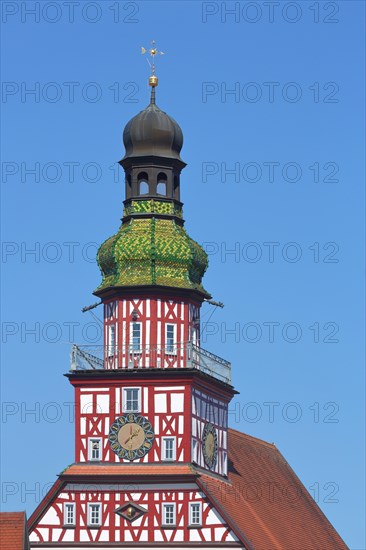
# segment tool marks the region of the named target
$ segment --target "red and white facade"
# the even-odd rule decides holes
[[[130,548],[167,547],[184,548],[204,544],[206,548],[225,546],[244,548],[236,529],[202,481],[204,476],[228,485],[227,430],[228,405],[235,392],[231,384],[230,363],[200,348],[200,309],[203,301],[211,298],[200,284],[207,265],[207,254],[178,227],[183,227],[178,176],[185,165],[179,155],[183,142],[182,132],[176,122],[155,106],[154,78],[150,106],[127,124],[124,134],[126,155],[120,162],[126,173],[126,193],[124,226],[138,227],[144,217],[169,221],[165,228],[172,238],[159,237],[153,230],[145,245],[149,262],[142,267],[136,260],[139,238],[147,232],[143,223],[137,233],[136,244],[122,262],[116,251],[125,246],[120,232],[100,247],[97,257],[104,279],[95,293],[101,300],[104,317],[104,338],[101,347],[73,346],[71,368],[68,378],[75,391],[75,462],[65,470],[30,519],[30,539],[32,548]],[[154,276],[145,278],[146,285],[137,284],[144,269],[150,269]],[[156,276],[156,264],[164,275]],[[125,278],[118,278],[123,269]]]
[[[181,474],[181,482],[163,482],[164,472],[160,481],[145,483],[123,481],[119,483],[66,483],[31,534],[32,546],[53,547],[51,541],[60,543],[67,548],[78,548],[76,543],[80,543],[83,548],[94,548],[95,542],[106,548],[115,547],[116,543],[123,543],[123,547],[133,548],[137,543],[154,543],[155,548],[171,543],[180,548],[185,548],[193,543],[212,543],[212,547],[216,547],[218,543],[233,543],[237,546],[238,540],[234,532],[194,481],[185,481],[185,476]],[[144,511],[140,517],[131,523],[114,512],[124,504],[128,506],[131,502],[141,507]],[[162,525],[163,509],[165,504],[173,505],[174,509],[175,523],[173,527]],[[64,521],[66,505],[74,507],[75,525],[65,525]],[[100,505],[100,517],[98,525],[90,527],[91,511],[93,505]],[[190,525],[193,510],[199,510],[200,523],[199,527]]]
[[[230,385],[211,375],[216,356],[206,355],[202,364],[199,338],[200,300],[189,296],[155,295],[148,297],[143,293],[141,298],[135,295],[110,298],[104,302],[104,324],[103,369],[75,370],[67,375],[75,391],[75,463],[64,471],[50,493],[31,518],[31,547],[50,548],[60,546],[64,548],[128,548],[145,543],[156,547],[170,545],[181,548],[197,544],[243,547],[233,529],[223,517],[199,484],[199,472],[210,474],[223,480],[227,479],[227,410],[234,391]],[[108,438],[112,424],[118,418],[131,412],[142,416],[150,422],[154,431],[154,444],[148,453],[132,462],[117,455],[112,449]],[[205,462],[203,448],[203,431],[207,423],[214,426],[217,436],[217,458],[210,468]],[[133,520],[120,514],[131,508],[136,516]]]
[[[178,297],[173,294],[169,296],[151,295],[147,297],[138,296],[133,295],[111,300],[104,303],[104,329],[105,368],[109,369],[134,368],[148,368],[152,367],[161,368],[184,368],[190,359],[190,344],[197,346],[200,340],[199,328],[200,324],[200,303],[192,298]]]

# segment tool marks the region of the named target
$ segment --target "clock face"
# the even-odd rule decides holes
[[[117,418],[111,426],[109,434],[109,442],[113,451],[121,458],[133,461],[144,456],[152,447],[154,440],[154,432],[151,423],[143,416],[131,413]]]
[[[210,423],[206,423],[203,433],[203,439],[202,443],[203,447],[203,454],[204,460],[206,465],[211,469],[215,466],[217,458],[218,447],[217,442],[217,433],[215,427]]]

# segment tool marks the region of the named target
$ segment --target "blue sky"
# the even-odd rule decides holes
[[[187,230],[209,252],[210,266],[204,280],[206,289],[226,306],[211,315],[211,306],[203,306],[204,321],[208,321],[202,346],[233,362],[233,381],[240,394],[233,400],[229,423],[234,428],[275,443],[351,549],[360,550],[366,546],[362,528],[364,508],[364,314],[363,297],[364,61],[363,56],[364,2],[280,2],[270,7],[266,2],[106,2],[80,2],[68,7],[62,2],[3,2],[2,191],[2,438],[2,510],[26,509],[29,515],[57,473],[73,461],[72,391],[63,375],[69,368],[70,342],[99,343],[100,323],[80,308],[96,301],[92,293],[101,280],[95,259],[96,247],[118,229],[124,195],[122,171],[115,163],[123,156],[122,131],[128,120],[148,103],[147,64],[139,50],[154,38],[165,53],[158,61],[157,104],[179,122],[186,138],[181,157],[188,163],[182,175],[181,188]]]

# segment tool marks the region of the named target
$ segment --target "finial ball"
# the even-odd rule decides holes
[[[158,84],[158,77],[154,75],[151,75],[149,78],[149,85],[152,87],[156,87]]]

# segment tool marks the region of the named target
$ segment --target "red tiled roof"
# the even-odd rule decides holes
[[[26,534],[26,517],[24,512],[0,512],[0,546],[1,550],[22,550],[29,548],[28,543],[28,538]]]
[[[229,428],[228,439],[229,473],[228,483],[204,473],[197,481],[235,531],[238,537],[252,550],[348,550],[346,546],[293,471],[275,446]]]

